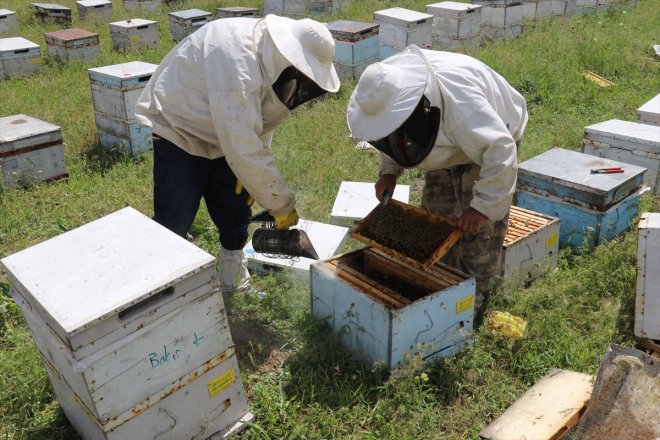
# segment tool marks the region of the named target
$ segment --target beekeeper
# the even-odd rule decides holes
[[[466,234],[442,261],[475,277],[477,284],[476,308],[481,307],[484,296],[497,272],[517,175],[517,144],[522,137],[528,118],[525,99],[500,75],[478,60],[462,54],[420,49],[411,45],[401,53],[367,67],[349,100],[347,120],[353,137],[368,142],[380,151],[379,179],[375,185],[376,195],[381,201],[385,194],[393,194],[397,179],[407,167],[426,170],[421,207],[457,222]]]
[[[203,198],[220,235],[219,276],[223,291],[246,288],[248,279],[247,260],[242,250],[247,240],[251,201],[255,200],[274,216],[277,229],[288,229],[299,221],[294,196],[274,164],[271,143],[273,132],[296,106],[328,92],[336,92],[341,84],[332,63],[335,48],[333,39],[325,25],[309,19],[296,20],[270,15],[262,19],[246,18],[228,18],[211,22],[180,42],[162,61],[146,86],[136,106],[136,117],[141,125],[152,129],[154,138],[154,220],[185,238]]]

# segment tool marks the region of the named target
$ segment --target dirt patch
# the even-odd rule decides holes
[[[363,223],[360,234],[380,244],[421,262],[428,260],[436,249],[442,245],[453,231],[455,227],[446,223],[431,223],[424,217],[415,215],[414,211],[406,210],[397,204],[389,203],[374,211],[368,222]]]
[[[270,372],[275,371],[281,367],[290,355],[290,351],[285,350],[286,342],[281,340],[275,336],[271,329],[256,321],[243,321],[233,320],[230,316],[231,330],[232,336],[241,366],[252,373],[264,374]]]

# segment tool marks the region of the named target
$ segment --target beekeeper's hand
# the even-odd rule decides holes
[[[395,175],[389,174],[382,174],[375,185],[375,190],[376,196],[379,201],[383,202],[384,193],[388,193],[390,197],[393,195],[396,184],[397,178]]]
[[[251,207],[252,206],[254,202],[254,198],[246,191],[242,183],[238,180],[237,180],[235,188],[235,195],[240,195],[244,190],[247,194],[247,198],[246,202],[249,207]]]
[[[490,220],[486,216],[475,209],[471,207],[464,212],[459,220],[458,224],[459,228],[466,232],[475,234]]]
[[[274,216],[275,220],[276,228],[278,229],[285,230],[290,228],[298,223],[299,217],[295,207],[292,207],[289,211],[283,214],[278,216]]]

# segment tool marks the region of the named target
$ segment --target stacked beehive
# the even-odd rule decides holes
[[[42,21],[45,22],[58,23],[71,24],[72,20],[70,8],[58,4],[48,3],[30,3],[33,10],[34,15]]]
[[[427,13],[434,15],[432,32],[434,41],[442,46],[442,48],[454,49],[461,46],[469,46],[478,43],[480,37],[481,27],[481,5],[474,5],[449,1],[427,5]]]
[[[222,18],[235,17],[257,17],[260,11],[256,8],[237,6],[235,7],[222,7],[216,9],[216,19]]]
[[[151,49],[159,47],[160,41],[160,37],[156,21],[136,18],[110,23],[109,25],[113,48],[119,50],[142,49]]]
[[[0,79],[8,80],[13,78],[31,75],[41,68],[42,61],[40,47],[36,44],[22,37],[14,37],[10,38],[4,38],[0,39]]]
[[[170,27],[170,31],[172,36],[175,41],[180,41],[187,36],[191,34],[212,20],[212,14],[209,12],[197,9],[191,9],[169,13]]]
[[[134,112],[136,103],[143,89],[158,65],[134,61],[133,62],[89,69],[96,124],[99,132],[100,143],[103,147],[111,150],[117,149],[131,155],[137,155],[152,149],[152,133],[150,129],[142,127],[137,123]]]
[[[432,48],[432,35],[433,15],[398,7],[387,9],[374,12],[374,21],[380,25],[379,33],[380,55],[381,60],[401,51],[407,46],[411,44],[415,44],[421,48]]]
[[[77,60],[88,61],[92,60],[100,55],[99,35],[79,28],[73,28],[64,30],[51,32],[45,34],[45,38],[49,54],[55,58],[61,61]]]
[[[308,4],[308,0],[264,0],[264,15],[273,14],[287,17],[295,19],[299,19],[304,18],[307,11]]]
[[[338,74],[342,80],[358,80],[366,67],[379,60],[379,24],[340,20],[326,24],[335,42],[335,49],[334,64]]]
[[[88,19],[100,22],[105,22],[109,21],[113,13],[112,2],[109,0],[80,0],[76,2],[80,18],[83,21]]]
[[[651,125],[660,126],[660,93],[652,99],[637,109],[638,122]]]
[[[67,417],[85,439],[106,439],[205,438],[218,431],[228,432],[250,418],[222,298],[215,275],[214,258],[131,208],[125,208],[110,215],[14,254],[1,260],[12,284],[11,294],[22,310],[58,399]]]
[[[523,9],[522,14],[523,20],[539,20],[552,15],[552,8],[553,0],[522,0]]]
[[[0,9],[0,37],[5,36],[14,36],[18,34],[20,26],[19,23],[18,18],[15,12],[5,9]]]
[[[495,39],[506,39],[515,37],[522,34],[523,11],[524,8],[520,0],[473,0],[472,3],[484,6],[481,13],[481,33]]]

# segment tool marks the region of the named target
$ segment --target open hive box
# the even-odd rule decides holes
[[[377,207],[353,231],[355,238],[375,245],[311,264],[311,306],[313,315],[318,319],[326,321],[338,335],[341,343],[353,356],[370,364],[381,363],[388,368],[394,368],[405,362],[408,356],[420,354],[426,361],[456,353],[468,342],[473,325],[475,285],[474,278],[440,263],[435,263],[457,241],[461,234],[455,226],[446,224],[444,220],[402,203],[391,200],[385,207],[393,206],[392,210]],[[373,233],[377,227],[390,228],[383,219],[394,212],[391,218],[401,221],[400,215],[407,216],[411,223],[421,227],[422,234],[412,237],[426,244],[431,241],[424,236],[428,229],[440,229],[446,237],[435,237],[440,243],[412,258],[375,241]],[[391,237],[403,234],[406,230],[398,227],[386,230]]]

